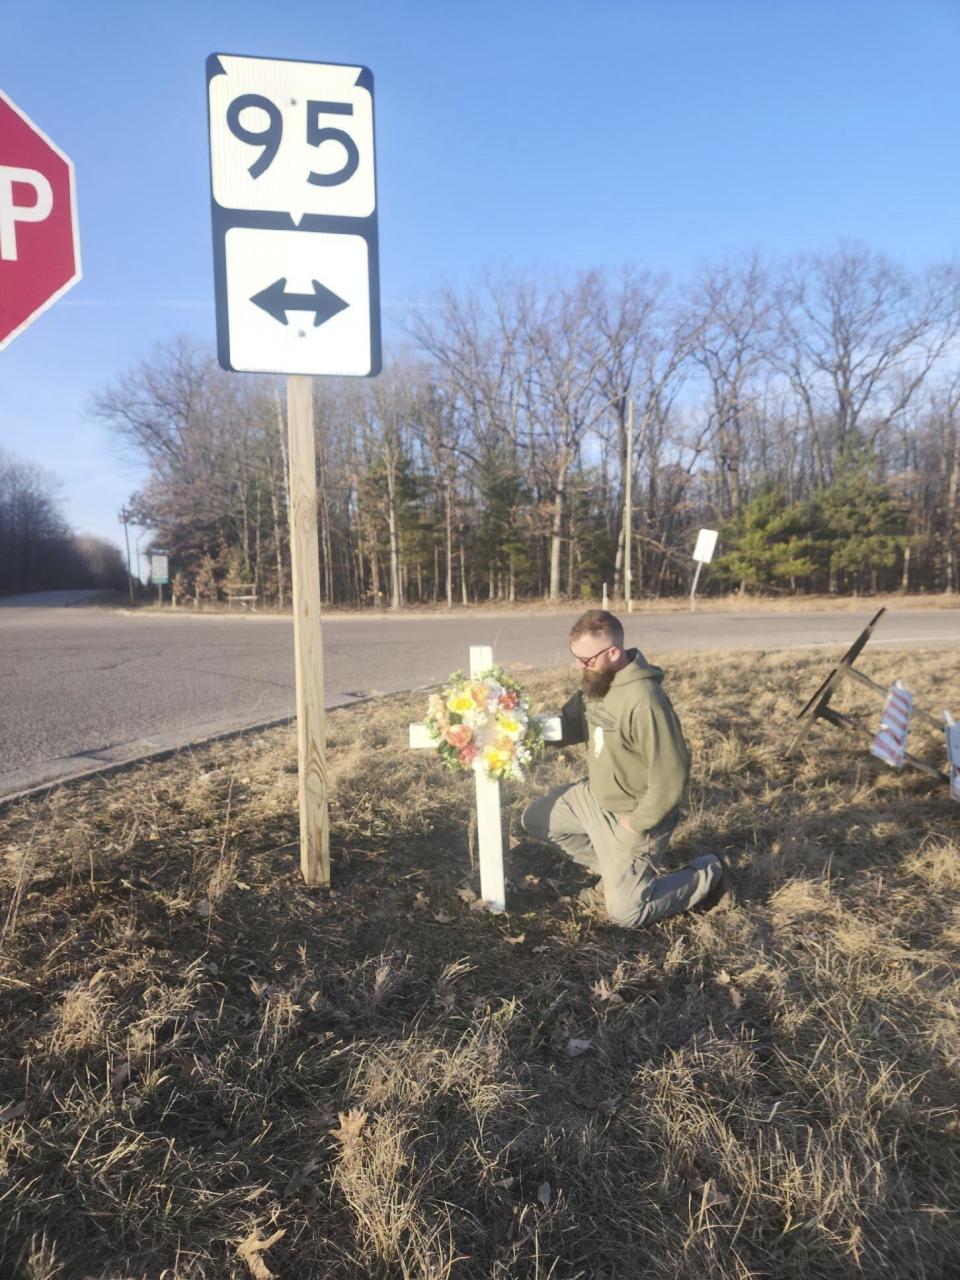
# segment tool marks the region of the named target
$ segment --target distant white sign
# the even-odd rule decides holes
[[[365,67],[217,54],[207,60],[212,205],[219,361],[226,368],[236,371],[371,376],[381,368],[372,74]]]
[[[150,579],[153,584],[158,585],[163,585],[169,583],[169,566],[167,554],[152,553],[150,556]]]
[[[718,530],[700,529],[692,558],[701,563],[710,563],[712,559],[718,538]]]

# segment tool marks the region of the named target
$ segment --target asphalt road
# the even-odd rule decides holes
[[[294,711],[293,637],[290,617],[133,614],[93,607],[71,607],[63,592],[0,602],[0,796],[258,723],[289,717]],[[492,643],[498,661],[519,671],[568,663],[566,634],[575,612],[441,617],[329,617],[324,621],[325,685],[329,707],[375,694],[416,688],[443,680],[454,669],[467,666],[470,643]],[[634,614],[627,622],[627,639],[652,657],[681,650],[772,649],[799,646],[844,650],[873,613],[869,608],[857,613]],[[960,611],[890,609],[870,644],[960,646]]]

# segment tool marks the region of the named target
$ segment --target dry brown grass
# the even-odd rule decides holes
[[[826,671],[823,655],[672,656],[670,686],[696,753],[695,784],[675,853],[720,849],[734,864],[735,899],[634,935],[609,926],[576,905],[577,875],[557,854],[517,837],[521,792],[510,791],[509,917],[471,911],[470,785],[403,743],[420,703],[403,696],[332,713],[334,892],[310,894],[297,882],[294,735],[278,729],[17,804],[0,816],[5,932],[0,953],[0,1256],[3,1275],[29,1280],[413,1277],[745,1280],[749,1277],[955,1277],[960,1271],[960,1037],[957,950],[960,941],[958,809],[924,776],[887,770],[836,729],[818,727],[805,761],[784,762],[781,750],[796,711]],[[931,711],[960,698],[949,667],[938,654],[882,655],[860,662],[878,680],[902,674]],[[541,763],[531,785],[539,790],[580,771],[577,750]],[[533,674],[527,683],[542,707],[556,705],[572,674]],[[913,745],[943,752],[933,732]]]
[[[724,595],[697,594],[695,611],[705,613],[875,612],[882,607],[898,610],[960,610],[960,597],[955,593],[940,592],[906,593],[902,592],[860,596],[819,594],[769,594],[732,592]],[[540,613],[565,615],[600,606],[600,598],[564,597],[556,601],[539,598],[511,602],[500,600],[484,601],[464,605],[457,603],[449,611],[444,604],[424,603],[407,603],[399,611],[324,604],[324,615],[373,619],[402,616],[455,616],[467,614],[494,615]],[[189,617],[210,616],[253,619],[276,617],[279,610],[268,604],[251,613],[224,603],[203,603],[196,609],[191,600],[172,610],[169,604],[158,606],[155,602],[145,601],[137,604],[135,612]],[[689,595],[656,597],[644,596],[633,602],[637,614],[686,613],[690,611]],[[610,608],[623,613],[623,601],[611,599]],[[122,599],[113,607],[126,607]],[[282,612],[289,615],[291,611],[288,605]]]

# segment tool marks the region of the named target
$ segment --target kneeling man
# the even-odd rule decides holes
[[[674,827],[678,823],[689,772],[689,754],[676,713],[662,687],[663,670],[647,663],[638,649],[625,649],[621,621],[605,610],[589,610],[574,624],[569,637],[571,651],[582,674],[581,688],[562,708],[563,744],[587,743],[588,777],[559,788],[527,805],[521,825],[532,836],[554,843],[581,865],[600,874],[606,910],[611,921],[622,926],[642,926],[697,905],[722,883],[724,867],[714,854],[694,858],[687,866],[666,875],[658,874]]]

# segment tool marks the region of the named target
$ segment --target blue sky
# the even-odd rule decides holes
[[[438,3],[170,1],[163,5],[37,0],[5,9],[0,46],[0,87],[70,155],[76,166],[84,280],[0,355],[0,446],[59,474],[66,514],[74,527],[120,541],[116,513],[141,476],[88,409],[93,395],[159,343],[183,332],[215,345],[204,62],[210,51],[367,64],[375,75],[380,244],[385,358],[398,341],[397,322],[444,284],[463,285],[504,264],[553,270],[634,263],[683,278],[702,262],[754,249],[774,254],[834,248],[840,238],[861,241],[913,267],[958,255],[960,80],[956,72],[960,0],[754,0],[722,0]]]

